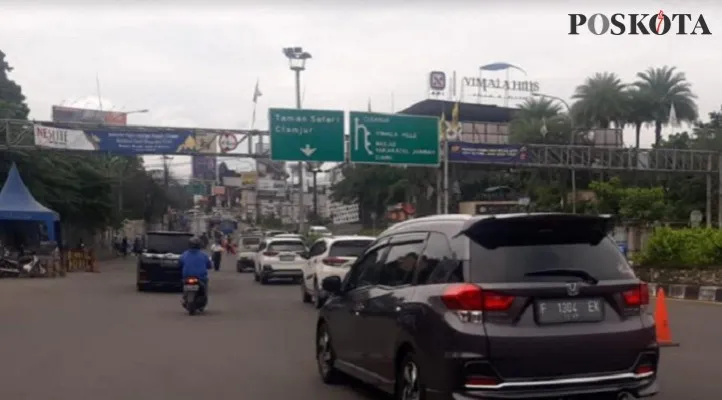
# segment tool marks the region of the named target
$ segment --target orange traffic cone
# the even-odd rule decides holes
[[[660,347],[676,347],[681,344],[672,341],[668,313],[666,305],[666,300],[664,291],[661,287],[657,292],[655,311],[655,320],[657,341]]]

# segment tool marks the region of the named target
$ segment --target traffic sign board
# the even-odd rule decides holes
[[[437,117],[359,112],[350,112],[350,161],[356,163],[368,163],[399,164],[425,166],[435,166],[439,164],[439,121]]]
[[[344,111],[296,109],[269,109],[270,152],[271,160],[278,161],[305,161],[328,162],[341,162],[345,161],[344,152]]]

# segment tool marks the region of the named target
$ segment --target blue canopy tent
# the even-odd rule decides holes
[[[0,193],[0,220],[11,221],[35,221],[46,224],[47,240],[51,241],[55,241],[55,222],[59,220],[59,215],[54,211],[44,206],[37,201],[27,188],[22,179],[14,162]]]

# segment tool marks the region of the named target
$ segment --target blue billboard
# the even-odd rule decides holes
[[[197,148],[193,130],[160,130],[156,131],[140,132],[117,130],[91,130],[84,131],[88,140],[93,143],[95,149],[99,151],[120,154],[136,155],[143,154],[191,154],[197,152]]]

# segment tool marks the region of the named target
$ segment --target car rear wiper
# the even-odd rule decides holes
[[[525,276],[568,276],[581,278],[585,282],[591,284],[597,284],[599,280],[587,272],[583,270],[573,269],[545,269],[547,270],[542,270],[525,273]]]

